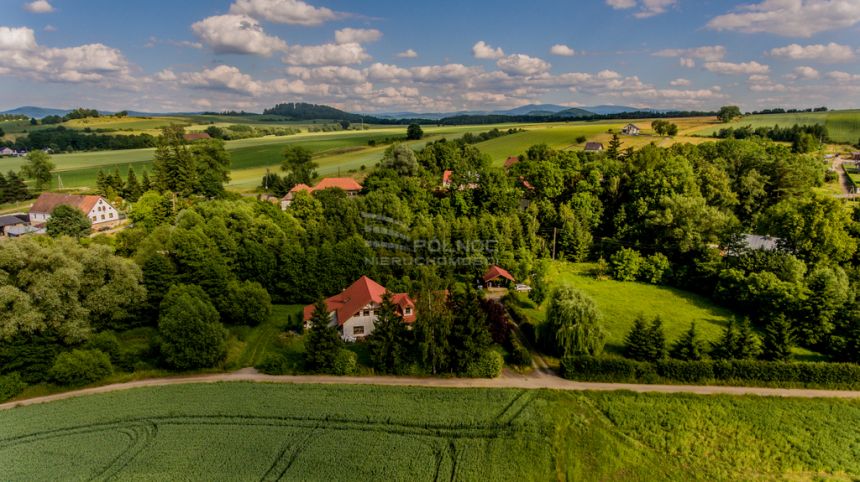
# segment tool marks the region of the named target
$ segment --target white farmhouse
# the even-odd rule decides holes
[[[382,299],[387,289],[366,276],[363,276],[342,292],[325,300],[330,318],[330,324],[337,326],[343,338],[348,341],[364,338],[372,333]],[[415,305],[406,293],[391,294],[392,303],[396,306],[397,314],[402,318],[404,323],[411,324],[416,320]],[[314,312],[314,305],[309,305],[304,307],[304,320],[306,328],[310,327],[309,322]]]
[[[63,205],[74,207],[86,214],[92,223],[93,229],[97,230],[111,227],[119,223],[119,214],[116,208],[101,196],[91,195],[76,195],[57,193],[42,193],[29,210],[29,218],[30,224],[35,226],[45,224],[56,207]]]

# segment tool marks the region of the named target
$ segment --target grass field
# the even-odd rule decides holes
[[[860,445],[856,428],[860,420],[860,402],[819,399],[806,400],[540,391],[505,389],[440,389],[369,386],[334,386],[222,383],[135,389],[13,409],[0,414],[0,480],[111,480],[456,480],[473,481],[530,480],[809,480],[825,478],[850,480],[860,474]]]
[[[841,111],[810,113],[779,114],[745,116],[729,124],[718,124],[691,131],[700,136],[708,136],[721,129],[729,127],[740,127],[750,125],[754,128],[761,127],[772,127],[776,125],[783,127],[789,127],[796,124],[801,125],[825,125],[832,140],[836,142],[847,143],[856,143],[860,137],[860,110],[847,110]]]
[[[554,262],[546,278],[550,280],[551,288],[566,284],[581,290],[593,298],[602,314],[602,321],[608,332],[606,350],[619,354],[623,348],[624,339],[637,316],[644,315],[648,321],[657,316],[661,316],[668,341],[673,342],[689,329],[691,322],[695,322],[700,336],[705,340],[717,340],[733,315],[729,310],[716,306],[708,299],[692,293],[668,287],[636,282],[621,282],[609,279],[597,279],[590,273],[594,264],[575,264],[563,262]],[[526,297],[519,297],[520,301],[526,309],[527,314],[538,322],[543,322],[548,301],[538,308]]]
[[[303,305],[272,305],[272,313],[268,321],[256,327],[230,327],[231,337],[229,341],[229,351],[225,366],[229,369],[235,369],[255,366],[262,362],[273,350],[278,342],[279,335],[292,326],[294,318],[302,312]]]

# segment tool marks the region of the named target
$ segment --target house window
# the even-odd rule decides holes
[[[93,222],[97,221],[97,216],[93,216],[92,219]]]
[[[370,316],[370,310],[365,309],[364,311],[363,309],[363,316],[365,317]]]
[[[365,331],[365,327],[360,325],[358,326],[354,326],[353,329],[353,335],[364,335]]]
[[[407,307],[406,309],[405,307],[405,315],[411,315],[412,313],[412,309],[411,307]]]
[[[109,213],[109,218],[113,219],[112,218],[114,217],[114,213]]]
[[[103,213],[101,216],[101,220],[105,220],[105,216]]]

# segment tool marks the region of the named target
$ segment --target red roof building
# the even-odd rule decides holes
[[[520,162],[520,160],[518,156],[511,156],[506,159],[506,160],[504,164],[505,169],[509,169],[510,168],[514,165]]]
[[[314,187],[301,183],[295,186],[282,198],[281,203],[282,209],[286,209],[293,201],[297,193],[302,191],[312,193],[316,191],[334,188],[342,189],[346,192],[348,196],[357,196],[360,192],[362,187],[358,182],[351,178],[324,178]]]
[[[506,270],[493,264],[483,276],[483,280],[486,285],[490,286],[494,284],[502,284],[505,282],[501,280],[507,280],[512,283],[515,282],[515,278]]]
[[[325,300],[333,324],[338,325],[344,339],[350,340],[367,336],[372,333],[378,309],[386,292],[386,288],[366,276],[362,277],[340,293]],[[406,293],[393,293],[391,298],[404,322],[411,325],[416,319],[415,304]],[[304,306],[304,320],[307,324],[314,312],[314,305]]]
[[[77,195],[45,192],[40,195],[29,210],[29,220],[32,225],[39,225],[47,222],[54,210],[61,205],[69,206],[77,209],[87,215],[94,227],[101,227],[117,223],[119,219],[119,212],[101,196],[93,195]]]

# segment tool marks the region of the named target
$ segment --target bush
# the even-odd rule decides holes
[[[510,360],[511,364],[523,367],[527,367],[532,365],[532,358],[530,353],[517,336],[511,336],[510,341]]]
[[[214,366],[223,361],[227,353],[227,331],[219,321],[219,314],[204,291],[198,285],[174,285],[170,289],[160,305],[159,332],[161,336],[161,352],[168,365],[176,369],[185,370]]]
[[[58,355],[51,370],[51,377],[55,383],[60,385],[77,386],[88,384],[105,378],[113,373],[113,368],[107,354],[98,349],[84,350],[77,349],[70,352],[65,352]]]
[[[504,366],[504,361],[502,355],[498,352],[494,350],[487,350],[479,359],[471,363],[466,370],[466,376],[473,378],[495,378],[500,375]]]
[[[642,264],[642,256],[638,251],[626,248],[623,248],[610,257],[610,263],[612,275],[616,280],[623,281],[635,281],[639,276]]]
[[[818,362],[810,363],[791,363],[754,360],[683,361],[677,360],[666,360],[652,363],[616,358],[578,357],[567,357],[561,360],[562,376],[569,379],[600,381],[655,383],[662,381],[674,381],[688,383],[696,383],[716,381],[724,382],[773,383],[855,389],[860,388],[860,364]]]
[[[357,365],[357,354],[347,349],[340,349],[335,356],[332,365],[332,374],[337,375],[349,375],[355,372]]]
[[[266,359],[254,368],[258,369],[261,372],[270,375],[283,375],[290,372],[290,365],[288,359],[284,356],[280,354],[271,354]]]
[[[220,312],[223,322],[239,325],[257,326],[267,321],[271,314],[271,297],[264,287],[259,282],[247,281],[231,281],[227,287],[227,293],[222,302]]]
[[[112,363],[116,364],[120,357],[120,344],[115,334],[109,331],[105,331],[97,334],[92,337],[86,345],[86,348],[91,349],[99,350],[106,354],[110,357]]]
[[[671,270],[671,265],[667,257],[661,253],[656,253],[643,260],[638,277],[642,281],[654,284],[660,284],[667,278]]]
[[[11,373],[11,374],[0,376],[0,402],[3,402],[12,398],[18,395],[26,388],[26,384],[18,373]]]

